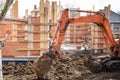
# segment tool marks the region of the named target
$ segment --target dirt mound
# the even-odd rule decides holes
[[[48,73],[48,79],[53,80],[78,80],[79,77],[84,74],[90,74],[90,71],[86,69],[87,68],[83,66],[83,61],[82,60],[83,56],[78,55],[80,56],[74,54],[65,52],[61,52],[61,56],[53,61],[53,63],[49,72]]]
[[[50,65],[48,63],[51,63],[51,62],[45,62],[45,61],[43,61],[39,58],[36,64],[38,64],[36,65],[37,68],[31,66],[32,64],[30,64],[29,65],[27,64],[25,65],[26,67],[21,67],[21,68],[18,68],[19,71],[17,71],[17,73],[21,73],[21,70],[22,70],[22,72],[25,72],[21,74],[16,74],[16,71],[13,72],[8,74],[8,75],[4,75],[4,79],[3,80],[9,80],[10,78],[11,80],[37,80],[37,77],[38,75],[44,75],[45,78],[47,78],[48,80],[120,80],[120,76],[119,75],[120,75],[120,72],[118,71],[117,72],[101,72],[101,73],[93,73],[87,69],[83,64],[85,59],[86,59],[86,55],[80,52],[77,52],[77,53],[60,52],[60,56],[58,58],[52,59],[52,64]],[[42,72],[43,70],[44,74],[35,74],[32,70],[33,70],[33,68],[35,68],[38,71],[38,73]],[[41,65],[45,66],[45,67],[42,67]],[[45,71],[43,69],[47,69]],[[25,73],[27,71],[27,72],[29,72],[29,73]],[[26,71],[23,71],[23,70],[26,70]],[[14,65],[12,65],[13,67]],[[18,66],[17,64],[16,66]],[[46,67],[45,65],[47,65]],[[47,75],[46,73],[48,73]],[[8,64],[11,65],[11,64]],[[35,66],[35,65],[32,65]],[[30,70],[27,69],[30,69]],[[48,72],[45,72],[48,71]],[[51,66],[49,67],[49,66]],[[14,68],[16,68],[14,67]],[[23,68],[21,69],[21,68]],[[31,72],[30,71],[31,70]],[[9,67],[8,67],[9,68]],[[13,69],[13,68],[12,68]],[[6,70],[6,69],[5,69]],[[11,71],[10,72],[11,72]]]
[[[60,52],[61,56],[53,61],[53,66],[52,64],[50,71],[49,69],[48,74],[47,76],[49,80],[120,80],[120,74],[119,70],[118,72],[114,71],[116,72],[105,72],[97,73],[93,73],[84,66],[83,63],[87,56],[86,55],[86,54],[79,52],[75,53],[61,52],[61,54]]]

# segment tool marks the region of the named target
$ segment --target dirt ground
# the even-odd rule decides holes
[[[46,75],[48,80],[120,80],[120,71],[110,72],[106,72],[106,71],[99,73],[93,73],[86,68],[83,64],[83,62],[84,56],[80,54],[76,54],[65,52],[61,52],[61,56],[58,58],[54,60],[53,61],[52,66],[51,64],[50,70],[49,70],[47,75]],[[30,64],[28,66],[24,67],[21,69],[17,71],[16,72],[14,68],[14,71],[10,73],[3,76],[5,78],[2,80],[36,80],[37,78],[37,77],[32,68],[33,68],[32,66],[34,65]]]

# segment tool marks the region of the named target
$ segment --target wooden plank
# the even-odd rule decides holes
[[[24,48],[19,48],[16,50],[21,51],[32,51],[37,50],[42,51],[40,50],[45,51],[48,49],[46,48],[30,48],[32,49]]]

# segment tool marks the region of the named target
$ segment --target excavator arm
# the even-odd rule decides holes
[[[70,22],[71,23],[94,23],[98,25],[100,27],[101,27],[102,30],[104,34],[106,42],[108,46],[111,50],[113,54],[111,55],[118,56],[118,46],[115,41],[113,36],[109,21],[107,20],[103,14],[99,12],[98,14],[98,12],[88,11],[80,10],[76,10],[76,12],[79,12],[92,13],[92,15],[84,16],[76,18],[69,18],[69,9],[66,9],[64,10],[59,22],[58,23],[57,27],[55,31],[55,33],[52,40],[54,40],[52,41],[56,43],[53,44],[53,49],[56,50],[60,50],[61,45],[65,35],[67,28]]]

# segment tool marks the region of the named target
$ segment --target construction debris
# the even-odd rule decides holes
[[[78,80],[78,78],[82,75],[87,73],[88,74],[92,73],[91,72],[87,70],[87,68],[83,66],[83,64],[82,57],[84,56],[78,56],[74,54],[66,52],[62,52],[60,58],[58,58],[53,61],[53,65],[51,67],[50,71],[48,73],[48,79],[53,80]]]
[[[50,80],[120,80],[120,77],[117,75],[120,75],[120,74],[119,70],[118,72],[103,72],[96,74],[97,73],[93,73],[86,68],[83,64],[85,58],[85,54],[80,53],[82,52],[72,53],[64,52],[60,52],[60,57],[57,58],[52,61],[52,65],[50,65],[50,69],[47,69],[48,73],[49,74],[46,74],[47,79]],[[31,62],[27,62],[24,66],[24,64],[20,64],[16,65],[14,64],[16,63],[12,62],[5,66],[4,64],[3,70],[5,71],[9,71],[5,73],[3,77],[4,77],[4,80],[37,80],[37,76],[40,74],[37,75],[34,73],[33,66]],[[40,72],[38,72],[39,74],[41,71],[39,68],[40,68],[39,59],[38,58],[38,62],[37,66],[38,64],[39,66],[38,65]],[[7,66],[9,65],[9,67]]]
[[[18,64],[14,62],[9,62],[8,64],[4,64],[3,67],[3,73],[4,77],[3,75],[4,79],[5,80],[31,80],[35,78],[35,75],[33,69],[33,64],[30,62],[26,62],[26,64],[20,63]]]

